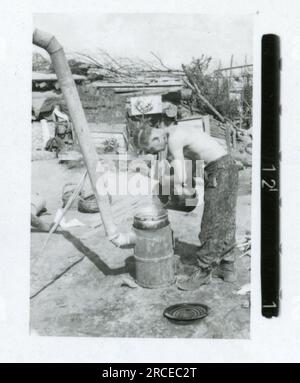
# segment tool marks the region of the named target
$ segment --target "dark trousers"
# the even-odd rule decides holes
[[[204,172],[205,177],[204,194],[204,209],[201,224],[201,230],[199,236],[201,244],[199,251],[197,253],[199,266],[206,268],[216,266],[223,260],[234,262],[235,258],[236,247],[236,210],[238,186],[238,169],[234,161],[230,155],[226,155],[206,165]]]

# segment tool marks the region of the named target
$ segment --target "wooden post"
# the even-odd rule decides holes
[[[230,96],[231,82],[232,75],[233,59],[234,57],[232,53],[231,58],[230,65],[230,69],[228,83],[228,97],[230,100]]]
[[[229,155],[231,152],[231,130],[229,125],[227,123],[226,126],[225,134],[226,142]]]
[[[204,129],[205,133],[209,134],[210,136],[210,124],[209,115],[204,115],[206,116],[203,116]]]
[[[218,92],[219,92],[220,86],[219,79],[220,81],[219,76],[221,72],[220,69],[221,71],[222,63],[220,59],[219,62],[218,73],[217,71],[218,75],[217,78]],[[221,84],[222,86],[222,83]]]
[[[237,145],[236,144],[236,131],[232,125],[231,128],[232,141],[232,145],[233,149],[235,149]]]

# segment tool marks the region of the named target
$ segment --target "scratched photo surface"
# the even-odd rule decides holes
[[[253,53],[252,49],[253,19],[251,15],[161,14],[44,14],[33,15],[32,76],[32,116],[30,313],[30,333],[43,336],[138,337],[159,338],[205,338],[248,339],[250,331],[251,210]]]

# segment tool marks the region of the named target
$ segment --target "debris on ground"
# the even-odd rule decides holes
[[[237,247],[240,251],[241,253],[239,257],[241,258],[242,257],[248,255],[246,256],[251,256],[251,236],[248,231],[247,233],[246,231],[244,238],[243,238],[237,243]]]
[[[134,280],[127,277],[123,277],[121,282],[121,286],[125,286],[131,288],[137,288],[138,286],[136,282]]]
[[[248,284],[243,285],[239,290],[234,293],[237,295],[244,295],[249,294],[251,290],[251,286],[250,283],[246,283]]]
[[[241,305],[241,307],[246,309],[250,307],[250,299],[249,298],[245,300],[244,300]]]

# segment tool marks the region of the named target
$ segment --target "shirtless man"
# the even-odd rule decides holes
[[[156,129],[144,123],[135,137],[135,145],[149,153],[156,154],[168,147],[168,156],[174,160],[171,164],[174,170],[174,190],[178,185],[183,191],[187,183],[184,159],[203,160],[205,164],[204,208],[199,237],[201,245],[197,252],[198,268],[190,277],[177,282],[178,288],[184,290],[194,290],[205,284],[210,283],[212,272],[227,282],[234,282],[237,278],[234,264],[235,256],[236,209],[238,182],[238,170],[232,158],[214,138],[194,127],[187,127],[183,128],[175,125],[170,127]]]

